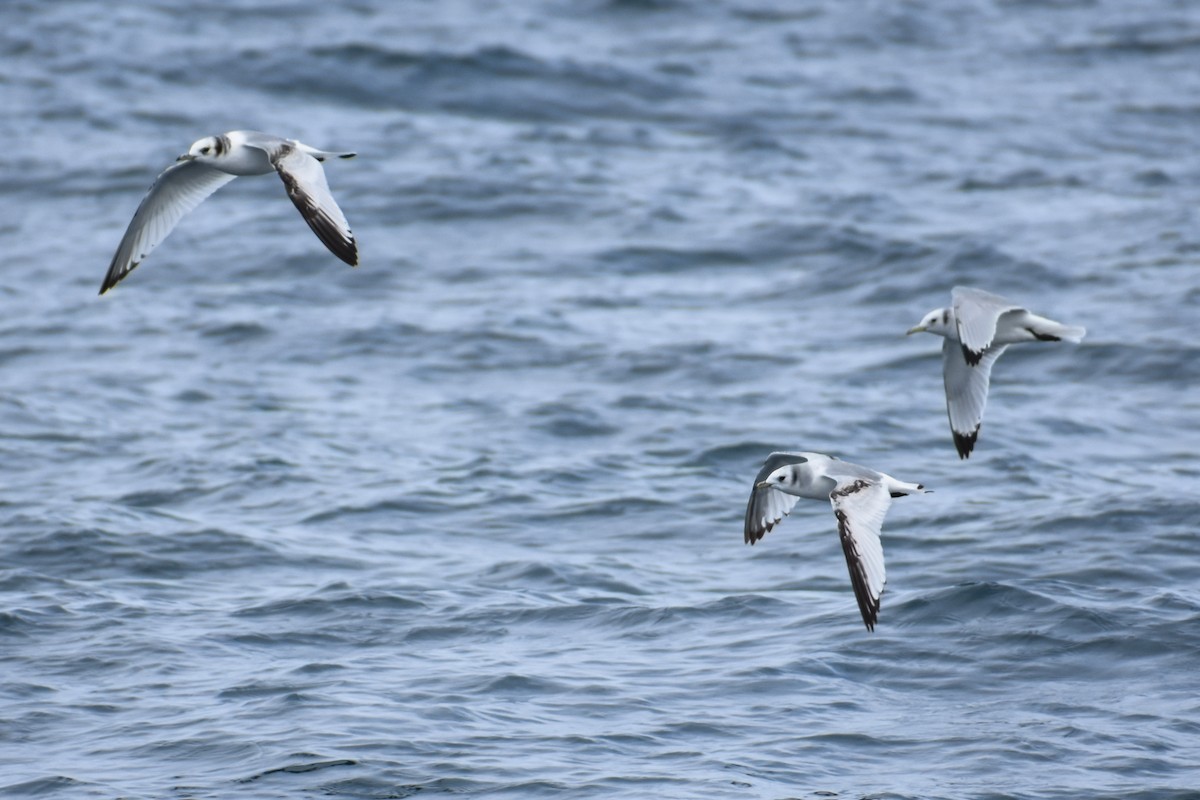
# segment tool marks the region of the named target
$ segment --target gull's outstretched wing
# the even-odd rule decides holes
[[[986,350],[974,366],[967,364],[961,346],[946,338],[942,348],[944,381],[948,416],[956,449],[961,459],[968,458],[976,442],[986,404],[992,366],[1008,346],[1000,345]]]
[[[886,577],[880,533],[885,515],[891,503],[890,494],[881,483],[860,479],[840,483],[831,493],[830,497],[857,602],[867,629],[873,631],[876,624]]]
[[[358,262],[356,243],[347,221],[331,194],[320,162],[313,156],[290,144],[286,144],[273,153],[272,160],[287,190],[289,196],[311,229],[333,254],[351,266],[356,266]]]
[[[226,173],[193,160],[176,162],[161,173],[137,209],[117,249],[100,289],[101,295],[114,286],[145,259],[170,233],[182,217],[222,186],[234,179],[234,175]]]
[[[955,287],[952,291],[952,301],[960,341],[966,363],[972,366],[977,365],[995,337],[999,318],[1005,313],[1011,311],[1025,311],[1022,307],[1002,297],[982,290],[966,287]]]
[[[746,512],[744,532],[744,542],[752,545],[775,527],[793,509],[799,498],[771,487],[758,488],[758,484],[766,479],[774,472],[782,466],[807,462],[808,458],[796,454],[777,452],[770,455],[755,478]]]

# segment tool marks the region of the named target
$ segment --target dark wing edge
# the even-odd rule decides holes
[[[882,598],[873,598],[870,593],[867,573],[862,558],[857,549],[847,516],[844,511],[835,505],[834,513],[838,523],[838,530],[846,559],[853,590],[865,625],[868,631],[873,632],[877,623]],[[842,489],[837,489],[831,495],[832,499],[866,489],[869,485],[866,481],[859,480]]]
[[[746,511],[744,529],[744,543],[753,545],[760,540],[775,527],[775,523],[769,520],[760,528],[759,521],[762,517],[760,511],[761,503],[766,499],[760,496],[774,489],[759,489],[755,486],[752,490]]]
[[[972,366],[977,366],[982,359],[985,351],[977,351],[972,349],[965,344],[961,344],[961,349],[967,363]]]
[[[312,157],[287,145],[275,159],[276,170],[284,184],[289,197],[310,228],[331,253],[350,266],[358,266],[358,255],[356,242],[348,224],[344,231],[337,220],[330,216],[322,206],[319,198],[310,193],[300,182],[300,178],[282,165],[289,156],[307,158]],[[333,203],[320,164],[316,159],[312,159],[314,170],[309,170],[309,177],[319,181],[319,188],[324,188],[327,202]]]
[[[955,286],[952,291],[952,303],[955,310],[957,330],[964,357],[968,365],[977,366],[991,347],[1000,323],[1000,318],[1009,313],[1026,311],[1026,309],[999,295],[971,287]],[[972,337],[964,336],[963,314],[961,309],[968,304],[977,312],[995,313],[995,318],[991,323],[991,331],[980,350],[966,344],[966,340]]]

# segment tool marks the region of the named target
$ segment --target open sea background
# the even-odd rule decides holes
[[[851,798],[1200,797],[1200,12],[1193,0],[926,0],[913,2],[614,0],[106,3],[8,0],[0,5],[3,284],[0,301],[0,797],[9,798]],[[200,207],[112,294],[95,296],[119,238],[148,185],[195,138],[250,127],[360,154],[325,171],[360,243],[362,266],[350,270],[316,241],[272,176],[236,180]],[[772,449],[823,450],[935,489],[894,503],[884,529],[889,581],[876,633],[862,629],[829,507],[808,501],[755,548],[741,544],[749,481]],[[977,453],[957,459],[944,414],[938,338],[902,335],[960,283],[988,288],[1090,331],[1083,344],[1015,347],[999,362]]]

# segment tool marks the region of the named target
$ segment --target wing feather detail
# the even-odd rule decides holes
[[[170,233],[182,218],[223,185],[234,179],[234,176],[193,160],[176,162],[160,174],[136,210],[115,253],[98,293],[103,294],[114,286],[142,262]]]
[[[786,516],[791,512],[799,498],[770,487],[758,488],[758,484],[766,479],[776,470],[785,465],[803,463],[807,461],[806,457],[791,453],[777,452],[771,454],[755,477],[746,511],[744,530],[744,542],[753,545],[775,527]]]
[[[1008,311],[1023,311],[1023,308],[1002,297],[982,290],[962,286],[952,289],[952,303],[955,314],[956,326],[966,364],[973,366],[979,363],[995,338],[1000,317]]]
[[[891,503],[891,496],[881,483],[861,479],[841,483],[832,493],[830,497],[854,592],[864,623],[868,630],[873,631],[877,622],[881,596],[887,580],[880,534],[884,518]]]
[[[287,143],[275,153],[272,159],[290,198],[311,229],[333,254],[351,266],[358,265],[358,254],[355,240],[346,218],[333,198],[328,186],[322,165],[315,157]]]
[[[948,417],[957,452],[962,460],[968,458],[976,443],[986,405],[992,366],[1008,346],[1000,345],[986,350],[974,366],[969,364],[958,344],[948,339],[943,342],[943,373]]]

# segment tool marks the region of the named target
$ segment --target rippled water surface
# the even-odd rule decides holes
[[[687,0],[108,3],[11,1],[0,5],[3,284],[0,300],[0,796],[61,798],[420,797],[758,798],[1193,797],[1200,786],[1200,154],[1200,7],[1189,1],[691,2]],[[327,165],[327,177],[360,242],[362,265],[352,271],[320,246],[272,176],[236,180],[199,208],[111,294],[95,295],[121,233],[153,177],[197,137],[238,128],[261,129],[360,156]],[[773,448],[827,451],[935,489],[894,503],[884,529],[889,581],[876,633],[862,629],[829,506],[808,501],[754,549],[741,544],[750,479]],[[998,363],[979,447],[969,462],[957,460],[944,415],[938,339],[902,335],[961,282],[1008,295],[1089,332],[1084,344],[1016,347]]]

